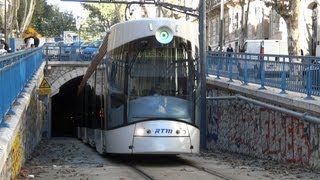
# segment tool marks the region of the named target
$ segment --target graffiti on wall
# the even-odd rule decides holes
[[[309,164],[313,151],[319,148],[311,148],[319,145],[312,145],[311,141],[310,128],[312,126],[316,126],[315,124],[311,124],[302,120],[284,113],[279,112],[259,106],[240,100],[235,99],[231,100],[213,100],[207,103],[207,140],[208,148],[217,148],[221,150],[226,150],[250,155],[263,158],[270,158],[290,163]],[[313,142],[314,144],[319,142]]]

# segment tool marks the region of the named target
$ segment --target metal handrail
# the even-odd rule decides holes
[[[216,52],[209,51],[207,54],[207,75],[215,75],[217,78],[224,77],[228,78],[231,83],[234,80],[240,80],[244,85],[248,85],[250,83],[259,84],[261,89],[266,89],[266,86],[279,88],[279,93],[285,94],[287,90],[306,94],[305,100],[315,99],[311,96],[320,96],[320,58],[311,56],[299,56],[277,55],[266,54],[260,55],[261,54],[238,53]]]
[[[0,123],[2,123],[5,115],[9,112],[11,106],[17,98],[34,74],[38,69],[43,61],[43,57],[42,48],[34,48],[7,54],[0,57],[0,87],[1,85],[0,92]]]

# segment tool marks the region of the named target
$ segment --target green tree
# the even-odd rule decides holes
[[[124,10],[125,6],[124,5],[116,4],[95,4],[85,3],[81,5],[88,11],[89,11],[89,15],[87,19],[83,25],[82,23],[81,33],[83,38],[87,37],[91,37],[92,39],[101,38],[101,33],[106,31],[114,24],[124,21]]]
[[[55,6],[49,5],[44,1],[46,0],[38,0],[34,14],[31,24],[37,29],[38,33],[48,37],[57,37],[61,35],[63,31],[76,31],[75,20],[75,19],[71,13],[67,12],[60,12],[59,8]]]

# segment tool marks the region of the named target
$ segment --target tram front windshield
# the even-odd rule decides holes
[[[136,52],[137,54],[129,59],[129,66],[128,89],[129,100],[137,104],[131,105],[129,111],[134,119],[138,112],[139,116],[149,117],[169,117],[187,121],[191,121],[193,111],[192,113],[193,94],[195,91],[196,82],[195,81],[196,72],[195,55],[192,51],[191,45],[181,39],[175,39],[175,41],[168,45],[161,45],[154,40],[152,45],[149,45],[150,39],[147,44],[142,44],[140,50]],[[162,107],[166,108],[165,113],[158,112],[159,106],[155,105],[154,109],[152,108],[155,102],[163,103]],[[148,102],[146,110],[147,111],[137,110],[138,106]],[[181,108],[179,112],[173,110],[173,108],[177,109]],[[136,116],[137,120],[140,118]]]
[[[168,44],[161,44],[153,37],[149,37],[131,42],[114,50],[111,54],[112,59],[109,74],[111,90],[111,100],[110,119],[109,126],[114,127],[126,122],[118,120],[127,116],[127,123],[129,123],[146,120],[159,119],[169,119],[194,123],[194,111],[195,93],[197,84],[196,71],[197,66],[196,61],[196,47],[191,45],[190,41],[180,38],[174,38],[172,42]],[[123,102],[121,99],[125,99]]]

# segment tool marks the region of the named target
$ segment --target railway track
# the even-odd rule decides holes
[[[225,175],[214,170],[209,169],[205,167],[193,164],[194,163],[189,161],[188,163],[188,160],[185,160],[189,166],[191,166],[199,170],[203,171],[207,173],[218,177],[222,179],[223,180],[233,180],[233,178],[231,178]]]
[[[309,172],[305,169],[297,169],[291,172],[283,166],[275,164],[269,164],[263,163],[260,167],[251,163],[260,161],[249,160],[251,165],[244,165],[238,164],[228,165],[224,159],[226,158],[222,154],[218,154],[208,157],[186,155],[172,156],[165,156],[155,155],[151,156],[127,155],[126,156],[112,155],[101,156],[91,147],[74,138],[53,138],[51,139],[42,141],[36,149],[31,158],[26,163],[21,171],[21,176],[16,179],[27,179],[29,175],[33,176],[35,180],[60,179],[120,179],[151,180],[181,180],[179,179],[188,180],[200,179],[203,180],[222,180],[245,179],[251,180],[260,179],[319,179],[319,172],[315,173]],[[228,163],[232,159],[234,163],[240,161],[248,162],[248,159],[240,160],[233,156],[226,159]],[[268,171],[266,167],[270,168]]]
[[[127,157],[121,157],[123,158],[116,157],[117,161],[124,165],[125,165],[141,176],[143,179],[150,180],[173,179],[197,179],[220,180],[233,180],[233,179],[223,174],[213,170],[198,165],[194,162],[174,156],[131,156]]]

